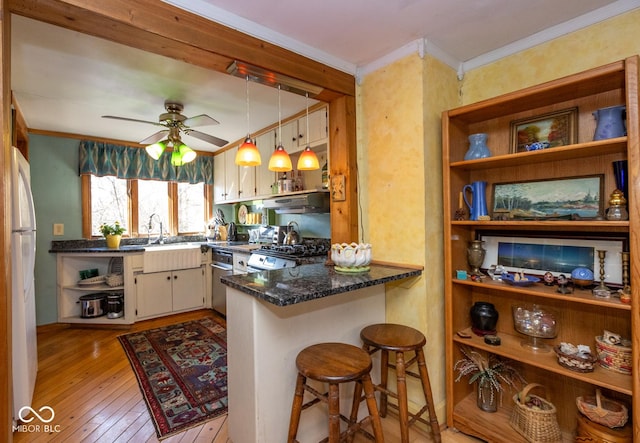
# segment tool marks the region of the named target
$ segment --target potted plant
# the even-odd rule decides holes
[[[122,234],[125,232],[125,228],[121,226],[119,222],[117,221],[112,225],[104,223],[100,226],[99,230],[105,238],[107,243],[107,247],[112,248],[118,248],[120,243]]]
[[[459,349],[464,356],[454,364],[454,370],[458,370],[458,375],[455,381],[459,381],[464,376],[469,376],[469,384],[476,383],[477,395],[477,404],[480,409],[489,412],[497,412],[498,399],[507,386],[510,390],[520,390],[517,385],[527,383],[522,376],[511,364],[509,360],[503,359],[493,354],[484,355],[477,351],[467,347],[463,346]]]

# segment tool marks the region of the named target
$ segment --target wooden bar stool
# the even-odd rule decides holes
[[[434,408],[431,388],[423,350],[426,340],[423,334],[414,328],[395,324],[375,324],[365,327],[360,334],[364,348],[370,355],[381,350],[381,384],[374,385],[374,389],[380,392],[380,416],[385,418],[387,411],[387,406],[397,408],[399,414],[401,437],[401,443],[409,443],[409,426],[419,421],[430,426],[435,443],[441,441],[440,430]],[[425,399],[425,405],[415,414],[408,413],[406,376],[410,376],[420,379]],[[396,369],[397,387],[397,394],[387,389],[388,372],[390,368]],[[389,363],[389,351],[396,353],[396,364]],[[417,361],[419,374],[406,370]],[[404,352],[414,352],[414,356],[405,362]],[[388,403],[388,396],[395,398],[398,404]],[[427,410],[429,414],[429,423],[422,416]]]
[[[372,367],[371,359],[368,353],[356,346],[340,343],[321,343],[304,348],[297,356],[296,361],[298,372],[296,387],[292,407],[287,443],[297,442],[296,438],[300,419],[301,411],[321,401],[328,404],[329,420],[329,443],[338,443],[343,439],[350,440],[357,431],[365,432],[361,427],[371,422],[376,442],[384,443],[381,423],[374,394],[374,388],[369,374]],[[347,418],[340,414],[339,384],[349,382],[356,382],[354,396],[360,397],[364,388],[369,415],[358,422],[354,414]],[[307,384],[307,378],[328,384],[328,393],[321,393]],[[304,391],[311,393],[315,398],[303,405]],[[349,424],[344,432],[340,432],[340,419]]]

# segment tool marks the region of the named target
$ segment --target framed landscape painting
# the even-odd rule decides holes
[[[577,108],[572,108],[566,110],[542,115],[531,118],[513,121],[511,124],[511,153],[516,153],[562,146],[576,143],[577,139]]]
[[[583,218],[590,219],[603,215],[603,194],[604,178],[603,174],[559,179],[494,184],[493,196],[494,214],[508,214],[508,218],[525,220],[552,219],[578,219]]]

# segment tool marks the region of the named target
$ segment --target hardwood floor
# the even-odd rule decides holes
[[[37,420],[13,433],[14,442],[70,442],[125,443],[158,442],[153,423],[128,360],[116,337],[124,333],[148,329],[214,315],[209,309],[136,323],[127,329],[112,329],[69,327],[62,325],[48,325],[38,329],[38,346],[39,368],[32,407],[36,410],[48,405],[55,411],[55,418],[46,426]],[[162,443],[230,443],[227,433],[226,415],[163,440]],[[383,421],[386,441],[391,443],[398,442],[397,422],[390,416]],[[443,432],[443,442],[459,443],[476,441],[451,429]],[[416,443],[432,441],[418,432],[413,432],[411,441]],[[48,417],[47,412],[43,410],[42,417]],[[35,428],[38,421],[40,429]]]

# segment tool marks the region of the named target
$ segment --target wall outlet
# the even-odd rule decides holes
[[[54,224],[53,225],[53,235],[56,236],[63,236],[64,234],[64,224],[58,223]]]

